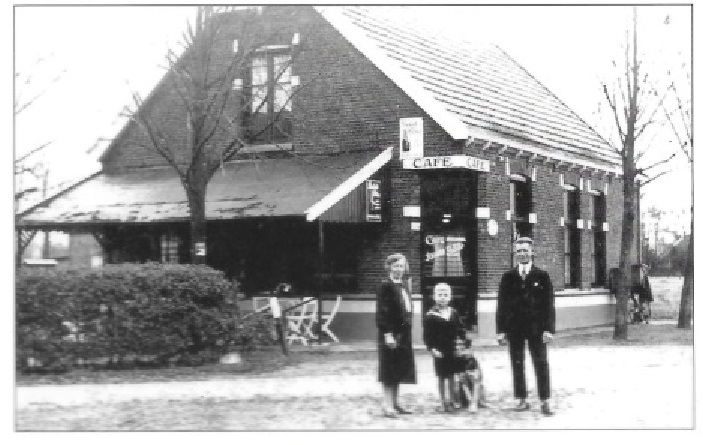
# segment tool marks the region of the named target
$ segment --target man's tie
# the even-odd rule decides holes
[[[526,273],[525,268],[526,267],[522,266],[520,268],[520,274],[523,281],[524,281],[526,277]]]

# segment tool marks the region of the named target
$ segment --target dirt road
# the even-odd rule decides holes
[[[477,353],[483,367],[491,407],[473,415],[463,410],[453,414],[439,413],[431,360],[426,353],[417,353],[418,384],[401,386],[401,400],[417,412],[394,420],[379,417],[379,386],[376,380],[376,363],[371,354],[366,360],[338,360],[333,353],[322,365],[305,363],[272,374],[224,380],[130,384],[95,385],[35,386],[17,388],[16,400],[16,430],[296,430],[325,429],[340,430],[373,429],[494,429],[530,428],[539,429],[570,428],[691,428],[693,424],[693,347],[689,345],[661,344],[655,345],[571,346],[550,349],[555,417],[545,418],[539,412],[537,400],[532,395],[533,410],[518,414],[507,409],[513,403],[508,355],[506,350],[487,350]],[[534,395],[534,375],[529,368],[528,386]],[[656,382],[664,383],[663,390],[654,390]]]

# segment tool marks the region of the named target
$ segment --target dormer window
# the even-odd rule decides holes
[[[249,142],[266,144],[290,141],[292,134],[292,99],[293,85],[291,71],[292,60],[289,47],[281,45],[263,48],[255,53],[252,59],[250,74],[248,103],[246,117],[247,134]]]

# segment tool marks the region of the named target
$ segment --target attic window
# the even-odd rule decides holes
[[[285,142],[291,140],[292,126],[292,97],[294,83],[292,73],[292,59],[290,51],[279,51],[279,46],[266,46],[255,53],[251,61],[250,77],[248,86],[247,127],[249,141],[253,143],[268,143]],[[286,45],[281,49],[289,49]]]

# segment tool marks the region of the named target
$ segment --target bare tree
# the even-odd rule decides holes
[[[693,188],[694,178],[692,122],[691,95],[692,97],[691,71],[687,63],[683,63],[680,68],[685,77],[683,87],[677,87],[677,83],[670,70],[667,74],[673,79],[666,90],[671,92],[670,99],[662,102],[661,108],[671,129],[675,136],[678,147],[685,156],[689,164],[691,179],[691,205],[690,209],[691,223],[691,234],[689,241],[683,287],[681,297],[677,327],[687,329],[691,328],[693,304],[693,282],[694,246],[693,242],[694,228]]]
[[[14,76],[15,80],[14,116],[18,118],[23,112],[29,109],[57,83],[66,71],[62,70],[51,79],[36,87],[35,73],[43,69],[43,65],[48,59],[39,57],[27,74],[16,72]],[[14,161],[14,174],[16,180],[26,175],[39,179],[44,175],[42,162],[36,160],[43,150],[51,145],[54,141],[47,141],[32,148]],[[14,197],[16,206],[29,195],[39,192],[40,188],[34,185],[24,187],[16,182],[15,196]]]
[[[48,171],[39,157],[54,141],[46,141],[32,148],[21,156],[15,159],[13,171],[15,180],[14,201],[15,218],[26,200],[40,191],[46,192]],[[13,106],[15,120],[25,111],[29,109],[57,83],[66,71],[65,69],[59,71],[54,77],[35,88],[36,83],[34,74],[43,69],[43,64],[48,60],[40,57],[26,75],[17,71],[14,75],[15,85],[15,94]],[[18,229],[17,234],[16,259],[16,267],[20,267],[22,254],[36,235],[37,230],[23,231]],[[37,184],[42,180],[41,187]]]
[[[190,223],[190,249],[192,263],[205,263],[207,258],[204,248],[207,243],[205,205],[207,187],[215,172],[233,158],[247,145],[264,144],[275,150],[280,150],[291,156],[299,156],[280,141],[292,141],[290,117],[290,105],[297,94],[326,75],[322,68],[316,72],[309,72],[309,79],[304,83],[291,74],[291,67],[304,46],[301,34],[312,32],[311,28],[305,28],[293,34],[290,43],[285,45],[290,51],[273,60],[268,60],[267,73],[254,73],[259,66],[254,65],[268,45],[264,24],[263,7],[249,8],[225,7],[199,7],[193,24],[189,24],[181,40],[182,54],[179,58],[172,50],[166,55],[167,71],[164,84],[169,85],[176,95],[179,108],[168,110],[173,116],[182,113],[188,131],[184,134],[165,130],[170,123],[151,110],[139,94],[133,93],[134,109],[127,109],[124,114],[146,135],[147,143],[140,145],[163,158],[178,175],[187,197]],[[331,138],[324,129],[318,129],[308,144],[321,146],[329,143]],[[223,45],[233,45],[224,49],[230,51],[223,64]],[[303,162],[322,166],[313,160],[300,157]],[[375,130],[369,127],[365,131],[371,136]],[[256,76],[263,76],[263,83],[257,83]],[[325,166],[325,168],[346,168],[343,166]],[[237,40],[224,38],[235,35]],[[255,152],[247,155],[258,156]]]
[[[619,272],[616,285],[616,309],[613,338],[622,340],[627,338],[628,317],[629,313],[628,303],[632,280],[631,261],[635,230],[635,217],[637,210],[638,189],[662,176],[666,171],[650,176],[649,171],[666,163],[673,159],[676,153],[645,167],[638,166],[644,153],[637,143],[644,133],[652,124],[656,124],[660,105],[667,94],[658,94],[659,89],[649,77],[649,73],[642,73],[642,63],[638,50],[637,25],[637,8],[633,7],[632,24],[632,39],[628,36],[625,47],[624,65],[613,62],[614,66],[622,70],[614,85],[610,86],[603,82],[602,87],[614,120],[620,145],[618,152],[621,157],[623,172],[623,208]],[[638,183],[638,178],[646,178]]]
[[[292,98],[294,89],[290,88],[283,104],[279,103],[275,108],[268,105],[277,98],[269,94],[253,94],[246,99],[241,93],[246,73],[251,70],[252,53],[263,44],[261,32],[257,27],[261,20],[261,9],[237,11],[237,14],[246,14],[246,20],[237,21],[239,40],[235,40],[228,60],[223,63],[221,51],[225,32],[231,32],[232,22],[228,21],[226,12],[232,12],[233,8],[199,7],[193,24],[189,23],[181,43],[184,52],[180,57],[170,50],[167,56],[167,80],[178,98],[179,112],[183,112],[187,130],[182,138],[178,139],[176,134],[164,130],[165,125],[157,116],[149,114],[145,102],[137,93],[133,93],[135,110],[128,109],[126,115],[146,134],[148,142],[142,147],[160,155],[178,174],[188,200],[191,240],[190,250],[193,263],[205,263],[206,227],[205,202],[207,187],[213,175],[224,163],[229,161],[251,140],[261,140],[274,132],[285,133],[279,118]],[[266,125],[257,127],[255,131],[243,130],[241,121],[245,112],[250,116],[271,112],[275,115]],[[275,68],[273,83],[290,74],[289,68],[295,55],[298,43],[295,36],[291,43],[292,53],[290,58]]]

